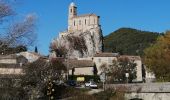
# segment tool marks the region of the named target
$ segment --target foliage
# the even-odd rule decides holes
[[[85,88],[85,89],[82,88],[82,89],[81,88],[79,89],[79,88],[74,88],[74,87],[67,87],[67,88],[65,88],[65,90],[63,92],[62,96],[64,98],[70,97],[70,99],[69,100],[87,100],[85,99],[87,95],[87,99],[89,96],[87,93],[90,90]],[[90,96],[91,98],[92,96]],[[84,99],[82,99],[83,97]],[[80,99],[81,98],[81,99]],[[91,99],[90,100],[91,100]]]
[[[100,67],[103,72],[105,72],[108,77],[108,81],[111,82],[126,82],[127,80],[126,75],[125,77],[125,73],[129,73],[128,81],[131,82],[132,82],[132,80],[136,78],[136,64],[132,61],[126,57],[120,57],[119,56],[118,61],[113,60],[113,65],[109,66],[105,65],[107,64],[102,64]]]
[[[170,32],[168,31],[167,33],[162,36],[158,38],[157,42],[149,47],[150,48],[145,49],[144,62],[149,71],[153,72],[155,75],[157,79],[157,80],[162,81],[170,81],[170,72],[169,74],[170,68],[170,61],[169,63],[170,59]]]
[[[119,91],[112,89],[108,89],[104,91],[98,92],[100,93],[92,94],[91,95],[87,93],[89,90],[85,90],[73,88],[66,88],[64,94],[65,92],[65,96],[63,97],[69,97],[68,100],[124,100],[124,91]]]
[[[96,63],[93,68],[93,74],[96,75],[97,75],[98,71],[96,65]]]
[[[13,54],[21,52],[27,51],[27,48],[24,46],[10,47],[7,45],[2,45],[4,46],[0,47],[0,54],[6,55]]]
[[[47,84],[49,81],[50,80],[56,84],[58,84],[59,81],[62,80],[63,76],[62,78],[62,74],[66,69],[66,68],[62,62],[61,61],[52,59],[53,60],[47,61],[49,60],[43,60],[45,59],[41,58],[40,59],[35,62],[34,62],[30,64],[25,67],[24,68],[24,72],[25,74],[22,79],[22,86],[24,87],[25,91],[27,91],[28,95],[27,93],[28,98],[32,97],[32,98],[36,99],[34,98],[42,97],[46,96],[46,92],[45,94],[44,90],[47,90]]]
[[[50,47],[50,52],[54,51],[57,57],[64,57],[62,56],[66,57],[68,51],[65,46],[61,46],[57,45],[54,41],[52,44],[51,42],[49,49]]]
[[[36,45],[34,52],[37,53],[38,53],[38,49]]]
[[[71,44],[71,47],[73,47],[73,49],[78,50],[83,56],[83,51],[87,51],[87,48],[85,43],[85,39],[81,36],[80,37],[74,36],[67,36],[68,40]]]
[[[107,90],[100,92],[96,94],[93,95],[96,97],[96,100],[124,100],[124,91],[122,91],[111,89],[107,89]]]
[[[149,47],[149,45],[154,43],[159,35],[161,33],[152,32],[142,31],[134,29],[128,28],[121,28],[104,37],[104,51],[107,52],[119,52],[120,54],[135,55],[143,55],[143,50],[148,47]]]

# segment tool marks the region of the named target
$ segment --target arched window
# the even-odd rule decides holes
[[[74,27],[75,25],[75,19],[74,21]]]
[[[71,14],[72,13],[72,9],[70,9]]]
[[[86,24],[86,18],[85,20],[85,26]]]
[[[81,25],[81,20],[79,20],[79,25]]]

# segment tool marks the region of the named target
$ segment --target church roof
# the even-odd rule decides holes
[[[91,13],[92,14],[84,14],[76,16],[73,18],[81,17],[94,16],[99,17],[95,14]]]

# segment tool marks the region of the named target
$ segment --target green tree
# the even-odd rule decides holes
[[[125,74],[125,73],[129,73],[129,76],[128,81],[131,82],[136,78],[136,64],[132,61],[126,57],[119,57],[118,60],[113,60],[113,64],[111,66],[107,66],[106,64],[101,65],[101,67],[100,67],[102,71],[107,73],[107,75],[109,78],[109,80],[107,81],[113,82],[117,81],[118,82],[126,82],[127,80]]]
[[[164,35],[159,37],[157,40],[157,42],[149,47],[150,48],[145,49],[144,54],[145,52],[144,58],[144,62],[147,68],[147,70],[148,70],[154,73],[158,81],[170,81],[170,72],[169,74],[170,68],[170,61],[169,63],[170,59],[170,31],[167,31]]]
[[[144,31],[139,30],[130,28],[121,28],[117,30],[104,37],[104,51],[107,52],[119,52],[120,54],[133,55],[143,55],[143,50],[148,47],[155,42],[157,38],[160,34],[160,33]]]

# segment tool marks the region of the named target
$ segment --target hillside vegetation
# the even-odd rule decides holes
[[[143,31],[135,29],[129,28],[121,28],[104,37],[104,51],[107,52],[119,52],[120,54],[137,55],[143,55],[143,50],[148,47],[156,41],[158,36],[160,35],[160,33],[154,32]]]

